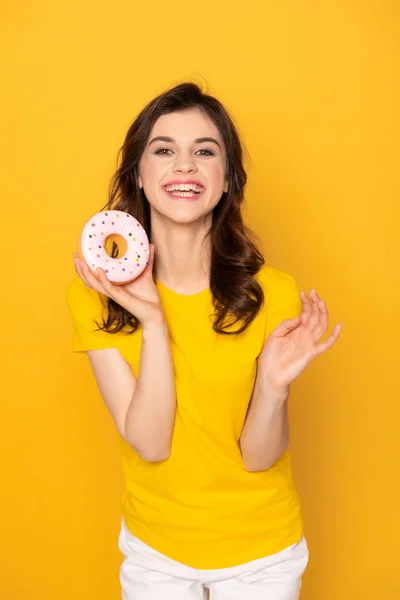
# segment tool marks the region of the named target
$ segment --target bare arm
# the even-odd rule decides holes
[[[120,434],[138,453],[144,459],[152,462],[166,459],[169,455],[176,410],[176,396],[173,364],[170,349],[167,325],[163,317],[156,322],[143,326],[139,377],[136,379],[129,364],[125,361],[116,348],[87,351],[88,356],[100,391]]]
[[[109,297],[137,318],[142,325],[142,343],[138,378],[136,379],[129,364],[123,358],[116,348],[89,350],[87,352],[100,391],[121,436],[147,461],[157,461],[166,459],[169,455],[176,410],[176,396],[173,364],[170,349],[168,331],[157,288],[153,279],[152,272],[155,253],[155,244],[150,244],[147,266],[141,275],[134,280],[124,285],[115,285],[108,279],[104,270],[98,268],[96,277],[85,261],[74,254],[74,262],[77,273],[86,285],[101,294]]]
[[[283,453],[289,444],[289,433],[288,404],[289,388],[281,391],[276,391],[270,388],[262,375],[258,373],[256,379],[246,418],[239,442],[244,467],[247,471],[254,472],[269,469]]]
[[[240,447],[245,468],[251,471],[259,471],[269,469],[286,449],[289,442],[289,426],[287,410],[289,392],[291,384],[317,356],[331,348],[338,338],[342,327],[341,323],[337,324],[329,337],[321,344],[316,343],[327,330],[328,322],[328,313],[324,301],[320,299],[315,289],[310,289],[311,302],[305,292],[300,292],[302,304],[300,313],[297,299],[283,309],[287,316],[298,314],[292,318],[283,319],[269,335],[258,360],[258,371],[251,401],[240,439]],[[298,292],[298,288],[291,277],[292,291]],[[273,319],[277,320],[277,311]]]

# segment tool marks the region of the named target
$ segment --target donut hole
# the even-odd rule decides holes
[[[112,258],[119,258],[123,257],[126,253],[128,248],[127,242],[123,236],[119,234],[111,234],[105,238],[104,243],[104,249],[108,255]]]

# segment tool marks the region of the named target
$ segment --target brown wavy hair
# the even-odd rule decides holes
[[[199,109],[215,123],[225,143],[227,159],[227,176],[229,187],[213,210],[212,224],[203,241],[210,235],[211,246],[210,290],[213,297],[214,314],[213,330],[218,333],[230,335],[242,333],[254,319],[264,303],[264,292],[255,277],[265,261],[255,242],[256,236],[244,223],[241,211],[247,179],[247,175],[243,165],[243,146],[233,120],[221,102],[201,90],[197,83],[183,82],[159,95],[146,105],[128,129],[124,142],[118,153],[117,166],[120,159],[120,164],[111,180],[108,193],[109,199],[103,210],[120,210],[129,213],[141,223],[151,243],[151,220],[150,205],[138,182],[138,165],[152,129],[157,119],[162,115],[189,109]],[[140,320],[107,296],[108,316],[98,328],[111,333],[117,333],[122,329],[131,335],[138,327]],[[118,256],[118,247],[113,243],[111,256]],[[239,321],[243,324],[234,331],[226,331]],[[229,322],[225,322],[229,314],[234,318]]]

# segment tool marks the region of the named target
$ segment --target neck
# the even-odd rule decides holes
[[[177,293],[186,294],[193,294],[201,291],[209,286],[211,259],[211,246],[209,236],[203,244],[204,237],[211,224],[212,214],[206,215],[204,219],[191,223],[179,223],[171,221],[166,222],[161,216],[152,212],[151,219],[151,241],[155,246],[155,259],[153,270],[155,277],[165,285]]]

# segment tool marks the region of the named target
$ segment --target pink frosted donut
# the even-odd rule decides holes
[[[144,271],[149,259],[149,240],[143,227],[131,214],[118,210],[107,210],[96,214],[83,226],[78,245],[78,253],[96,275],[95,269],[99,267],[103,268],[111,282],[117,285],[122,285],[134,280]],[[105,249],[106,240],[117,242],[119,254],[117,258],[112,258]]]

